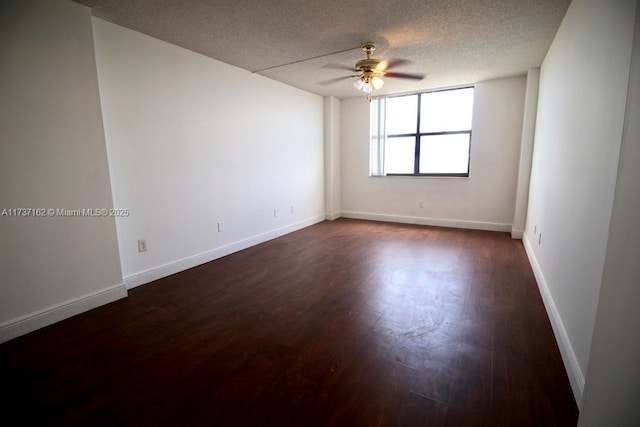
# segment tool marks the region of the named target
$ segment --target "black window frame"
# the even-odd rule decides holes
[[[393,96],[387,98],[397,98],[409,96],[417,96],[417,103],[416,133],[391,134],[387,134],[385,139],[388,140],[392,138],[411,137],[415,137],[414,158],[414,173],[385,173],[385,176],[411,176],[434,177],[469,177],[470,175],[472,128],[468,130],[431,132],[420,132],[421,106],[421,98],[423,94],[468,89],[474,89],[474,97],[475,95],[475,87],[472,85],[460,87],[441,89],[416,93]],[[430,136],[451,135],[454,134],[469,134],[469,149],[467,163],[467,173],[419,173],[420,161],[421,138],[424,136]]]

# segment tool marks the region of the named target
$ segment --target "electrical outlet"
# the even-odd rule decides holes
[[[274,218],[278,217],[278,210],[276,209],[273,210]]]
[[[424,208],[424,201],[420,200],[418,203],[418,207],[420,208]]]
[[[540,246],[541,242],[541,239],[542,233],[539,233],[538,238],[538,243]]]
[[[147,243],[146,239],[139,239],[138,242],[138,252],[145,252],[148,250]]]
[[[217,224],[218,233],[219,232],[223,232],[224,230],[224,222],[220,221]]]
[[[291,215],[292,214],[296,213],[295,212],[295,211],[293,204],[290,208]]]

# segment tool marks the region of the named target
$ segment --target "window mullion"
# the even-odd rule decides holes
[[[419,174],[420,145],[420,120],[421,98],[421,94],[418,94],[417,99],[417,111],[416,128],[415,141],[414,164],[414,174]]]

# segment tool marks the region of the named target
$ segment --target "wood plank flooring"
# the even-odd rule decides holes
[[[508,234],[339,219],[332,222],[324,222],[130,291],[129,297],[0,345],[0,365],[2,370],[4,419],[18,419],[20,425],[125,425],[316,426],[576,426],[578,413],[552,331],[521,242],[510,238]]]

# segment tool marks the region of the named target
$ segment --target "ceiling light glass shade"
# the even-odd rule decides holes
[[[353,84],[356,89],[361,90],[363,89],[364,83],[362,79],[360,78],[355,81],[354,82]]]
[[[362,90],[366,93],[371,93],[373,89],[372,83],[368,82],[363,85]]]
[[[375,78],[374,76],[371,82],[371,83],[374,89],[378,90],[382,88],[384,84],[384,82],[380,77],[376,76]]]

